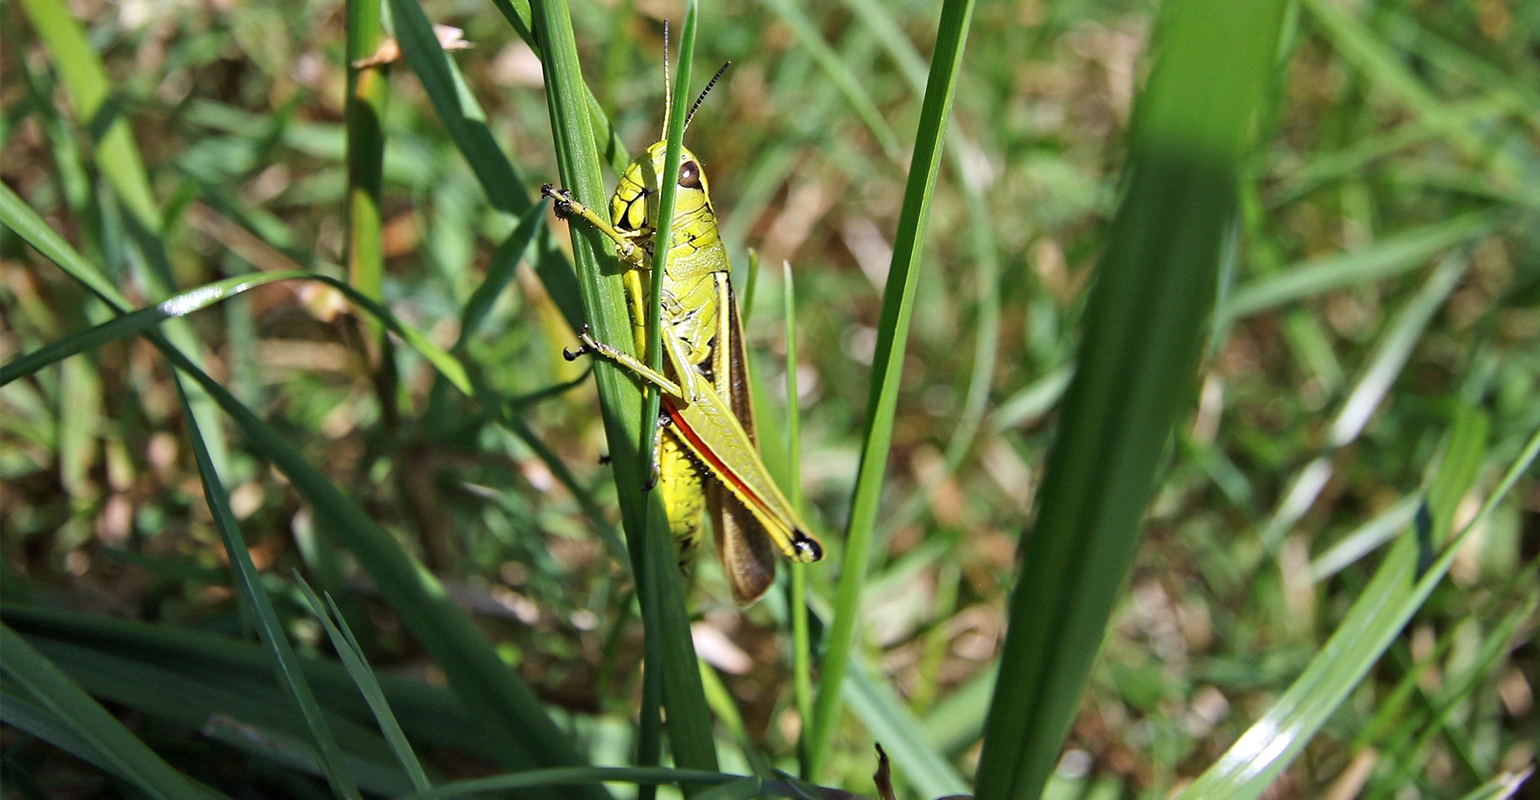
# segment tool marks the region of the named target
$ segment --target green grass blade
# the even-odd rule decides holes
[[[879,328],[860,467],[847,534],[833,622],[826,637],[823,665],[808,750],[812,776],[817,776],[840,712],[841,686],[854,642],[859,604],[891,443],[898,391],[928,217],[939,171],[943,137],[959,77],[962,56],[974,5],[973,0],[949,0],[943,4],[934,54],[901,212]]]
[[[515,228],[494,252],[488,264],[484,278],[467,300],[461,314],[460,332],[453,350],[460,351],[480,327],[497,300],[513,279],[518,263],[524,259],[544,227],[547,205],[543,198],[524,212]]]
[[[968,794],[969,786],[929,737],[925,728],[886,681],[868,674],[864,666],[851,663],[843,689],[845,699],[875,740],[891,753],[896,771],[925,798]]]
[[[841,59],[836,51],[825,41],[815,25],[805,12],[790,0],[762,0],[763,4],[779,17],[792,31],[802,46],[807,49],[823,72],[838,89],[857,116],[873,135],[889,159],[899,163],[902,158],[902,147],[897,136],[880,111],[860,80]]]
[[[1021,568],[1009,607],[1009,621],[975,786],[980,799],[1037,798],[1051,775],[1097,655],[1114,601],[1130,568],[1141,533],[1139,524],[1175,422],[1187,409],[1206,320],[1212,310],[1224,240],[1237,214],[1239,176],[1271,76],[1284,2],[1249,4],[1179,0],[1163,5],[1157,36],[1161,44],[1138,106],[1124,196],[1111,227],[1085,314],[1083,343],[1040,489],[1040,516],[1022,544]]]
[[[485,115],[470,94],[462,90],[464,80],[455,64],[443,50],[429,20],[416,0],[389,0],[397,38],[407,62],[420,81],[445,128],[477,178],[492,207],[519,217],[535,204],[530,192],[487,126]],[[551,297],[574,328],[584,323],[580,293],[570,265],[543,235],[536,262],[536,270]]]
[[[295,657],[283,627],[274,612],[229,503],[229,498],[211,460],[203,435],[193,414],[181,382],[176,382],[195,459],[204,490],[204,497],[231,563],[234,582],[247,617],[255,621],[258,634],[271,655],[275,672],[305,721],[311,749],[328,783],[334,792],[344,798],[361,798],[354,778],[343,763],[342,755]]]
[[[1440,251],[1478,238],[1492,231],[1501,219],[1499,214],[1480,212],[1389,237],[1360,252],[1329,255],[1290,267],[1277,275],[1264,278],[1235,290],[1222,305],[1216,317],[1225,322],[1270,308],[1338,289],[1402,273],[1416,268]]]
[[[1335,632],[1289,689],[1228,751],[1180,796],[1182,800],[1206,798],[1256,798],[1301,753],[1308,742],[1365,676],[1443,578],[1469,533],[1480,526],[1540,453],[1540,430],[1536,431],[1487,498],[1480,512],[1459,534],[1439,542],[1465,486],[1470,486],[1485,448],[1486,421],[1479,411],[1460,409],[1443,462],[1428,493],[1435,521],[1433,531],[1440,555],[1424,573],[1418,570],[1418,546],[1412,537],[1404,537],[1392,548]]]
[[[155,797],[191,800],[204,800],[221,795],[195,783],[166,763],[8,626],[0,625],[0,664],[6,676],[28,691],[42,708],[67,727],[70,732],[106,762],[110,771]]]
[[[349,628],[342,614],[328,593],[325,604],[305,580],[296,573],[294,577],[310,608],[312,615],[323,625],[332,644],[348,673],[373,712],[383,734],[409,778],[415,791],[431,790],[431,784],[389,705],[365,657],[364,652]]]
[[[127,208],[148,231],[160,232],[161,218],[142,159],[126,122],[119,112],[118,101],[111,98],[111,85],[101,61],[87,38],[86,33],[66,4],[57,0],[23,0],[22,5],[40,39],[48,48],[76,110],[81,126],[90,130],[97,142],[96,164]]]
[[[348,178],[347,200],[349,225],[347,258],[348,280],[360,293],[375,300],[382,300],[384,266],[381,205],[383,193],[385,147],[385,124],[389,95],[388,70],[386,65],[358,65],[374,55],[386,38],[382,17],[382,4],[376,0],[346,0],[346,60],[347,90],[344,113]],[[371,321],[370,327],[375,337],[381,333],[379,324]]]
[[[649,661],[658,665],[669,722],[669,735],[675,762],[685,767],[714,770],[717,766],[709,712],[699,675],[684,602],[682,581],[673,563],[673,542],[647,532],[668,530],[660,496],[641,492],[649,472],[639,468],[638,445],[642,440],[642,399],[635,383],[605,359],[595,364],[595,375],[621,510],[649,639],[662,647],[661,655],[649,647]],[[591,95],[584,86],[568,9],[563,0],[537,0],[531,5],[538,38],[544,45],[546,86],[558,166],[563,186],[577,200],[592,208],[606,208],[598,154],[594,150],[591,120],[585,99]],[[628,352],[636,352],[623,290],[602,235],[584,224],[569,227],[585,307],[596,338]],[[643,747],[653,745],[643,736]]]
[[[18,357],[0,368],[0,386],[30,375],[47,366],[79,353],[151,328],[169,318],[188,314],[257,286],[279,280],[308,277],[309,273],[290,271],[240,276],[209,284],[180,294],[158,304],[125,314],[102,324],[74,334],[38,350]]]

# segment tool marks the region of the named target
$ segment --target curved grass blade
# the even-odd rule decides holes
[[[0,624],[0,666],[7,677],[26,690],[39,705],[105,762],[108,770],[153,796],[183,800],[205,800],[222,795],[196,783],[171,767],[8,626]]]
[[[203,286],[175,296],[161,303],[124,314],[104,323],[74,334],[38,350],[18,357],[0,368],[0,387],[76,354],[148,329],[171,317],[182,316],[233,296],[254,287],[280,280],[309,277],[311,273],[291,271],[278,273],[264,273],[235,277]]]
[[[948,0],[943,4],[929,79],[922,109],[887,283],[875,355],[860,468],[853,500],[833,621],[825,640],[825,652],[808,751],[811,776],[817,775],[839,716],[842,684],[854,641],[860,598],[891,442],[898,391],[928,217],[939,170],[943,136],[959,76],[960,66],[974,3],[970,0]]]
[[[499,657],[488,641],[446,594],[442,585],[321,473],[285,437],[276,432],[183,353],[152,330],[145,333],[171,363],[202,386],[245,432],[253,450],[272,460],[312,504],[318,518],[354,555],[375,580],[382,594],[447,675],[452,689],[488,735],[496,738],[499,757],[516,765],[579,763],[579,759],[544,710],[531,689]],[[90,266],[9,189],[0,185],[0,221],[4,221],[46,255],[57,254],[72,277],[81,266],[88,275]],[[332,281],[336,287],[366,302],[344,283]],[[601,790],[590,798],[607,797]]]
[[[1283,696],[1180,796],[1180,800],[1258,797],[1293,760],[1380,658],[1383,653],[1440,582],[1467,536],[1481,525],[1540,454],[1540,434],[1537,430],[1488,496],[1480,511],[1459,533],[1439,543],[1439,556],[1419,578],[1417,543],[1407,536],[1393,546],[1336,631]],[[1479,467],[1486,437],[1486,422],[1479,412],[1465,409],[1457,419],[1445,457],[1429,491],[1429,502],[1446,533],[1453,509]]]
[[[1035,799],[1046,785],[1076,714],[1109,617],[1140,540],[1140,523],[1176,419],[1187,410],[1226,239],[1237,213],[1241,162],[1249,153],[1273,66],[1285,3],[1276,0],[1242,6],[1209,0],[1174,0],[1163,5],[1157,40],[1162,43],[1138,107],[1122,198],[1084,315],[1084,337],[1056,439],[1047,459],[1038,522],[1024,537],[996,687],[987,722],[975,789],[980,800]]]

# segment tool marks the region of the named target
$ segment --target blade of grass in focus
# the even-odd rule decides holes
[[[904,196],[878,331],[860,467],[853,499],[833,620],[827,634],[808,752],[809,774],[816,779],[840,713],[841,691],[860,612],[859,606],[891,443],[898,392],[928,218],[938,176],[943,139],[960,72],[961,61],[974,5],[973,0],[947,0],[942,7],[929,79],[917,129],[914,152]]]
[[[1137,105],[1123,200],[1114,219],[1086,309],[1079,358],[1044,474],[1039,517],[1021,545],[1020,570],[1009,606],[1009,621],[976,780],[979,799],[1036,798],[1048,781],[1078,709],[1116,597],[1129,570],[1141,533],[1139,524],[1174,424],[1194,396],[1194,374],[1214,296],[1224,239],[1236,216],[1241,161],[1249,155],[1257,116],[1270,85],[1284,3],[1272,2],[1242,6],[1204,0],[1175,0],[1162,6],[1152,73]]]
[[[647,531],[667,531],[667,519],[659,495],[641,491],[648,477],[638,456],[644,421],[641,395],[635,382],[607,360],[597,359],[594,371],[622,516],[643,609],[643,621],[649,641],[647,672],[661,678],[664,704],[668,707],[669,736],[676,764],[694,769],[717,769],[710,718],[691,640],[681,581],[672,556],[672,540],[664,550]],[[564,0],[537,0],[531,5],[536,30],[544,48],[545,79],[558,167],[564,189],[590,208],[607,208],[586,100],[590,95],[583,82],[570,16]],[[636,351],[621,281],[602,234],[586,225],[569,225],[586,316],[596,338],[629,353]],[[639,745],[647,755],[658,743],[648,727],[655,715],[645,708]]]
[[[313,616],[322,623],[333,646],[359,691],[363,694],[378,722],[381,730],[411,781],[415,791],[425,791],[431,788],[431,784],[394,715],[365,657],[363,650],[349,628],[341,612],[328,593],[325,604],[304,579],[296,573],[296,582],[303,594]]]

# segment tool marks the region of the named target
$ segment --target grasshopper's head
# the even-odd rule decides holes
[[[658,210],[659,177],[665,170],[666,142],[659,141],[632,162],[621,176],[612,200],[612,221],[621,231],[655,230]],[[687,219],[704,207],[709,209],[709,192],[707,180],[699,161],[688,148],[683,148],[681,156],[674,220]]]

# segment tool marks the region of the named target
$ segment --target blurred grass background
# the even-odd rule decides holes
[[[468,41],[432,90],[419,63],[390,65],[383,109],[379,283],[351,264],[348,140],[344,133],[348,15],[342,3],[75,3],[68,7],[106,70],[95,79],[59,48],[45,0],[0,4],[4,182],[137,306],[250,270],[306,269],[348,279],[438,346],[464,357],[500,412],[463,400],[413,348],[379,345],[374,315],[354,316],[336,290],[309,281],[266,284],[189,318],[174,340],[429,569],[552,713],[578,761],[631,764],[642,635],[614,524],[615,496],[593,390],[582,365],[564,362],[576,296],[545,289],[522,258],[548,276],[568,236],[515,230],[532,213],[514,185],[558,181],[541,61],[504,17],[519,6],[429,1],[421,10]],[[1453,486],[1437,524],[1460,528],[1540,424],[1540,251],[1535,228],[1540,8],[1518,2],[1337,4],[1311,0],[1288,6],[1276,68],[1243,175],[1210,337],[1123,592],[1049,791],[1056,797],[1165,797],[1203,773],[1299,676],[1377,573],[1386,541],[1413,536],[1421,486]],[[941,767],[896,759],[900,790],[917,794],[974,772],[1022,534],[1071,373],[1093,266],[1107,248],[1136,101],[1152,60],[1153,3],[980,2],[974,15],[930,218],[855,650],[869,680],[846,690],[819,782],[871,794],[872,742],[906,729],[942,755]],[[5,620],[181,771],[230,793],[307,797],[323,791],[258,649],[231,642],[251,627],[183,417],[195,415],[273,614],[302,658],[334,650],[292,573],[330,592],[435,782],[524,764],[471,734],[443,690],[479,667],[447,664],[331,537],[339,524],[294,476],[234,445],[243,434],[179,390],[149,339],[123,339],[0,388]],[[749,246],[762,258],[746,323],[771,421],[786,415],[783,258],[793,263],[803,496],[836,557],[856,476],[882,302],[939,4],[765,0],[702,7],[695,74],[735,62],[685,136],[706,167],[742,288]],[[1537,737],[1535,614],[1540,496],[1532,471],[1467,539],[1420,613],[1271,788],[1269,797],[1458,797],[1532,765]],[[794,772],[800,732],[783,599],[738,613],[713,562],[703,558],[688,594],[696,650],[708,663],[722,769],[746,773],[759,756]],[[683,3],[620,0],[571,6],[578,56],[597,101],[633,153],[658,138],[662,111],[661,19],[681,19]],[[112,317],[105,305],[10,234],[4,238],[2,358],[7,362]],[[340,670],[305,667],[364,792],[411,791]],[[119,785],[8,719],[1,745],[8,791],[108,797]],[[1476,442],[1465,482],[1436,477],[1452,442]],[[807,572],[816,595],[835,596],[834,559]],[[462,153],[489,143],[507,154],[510,171]],[[485,305],[473,336],[460,330],[475,297]],[[787,472],[783,447],[766,445],[771,468]],[[464,115],[446,124],[443,85]]]

